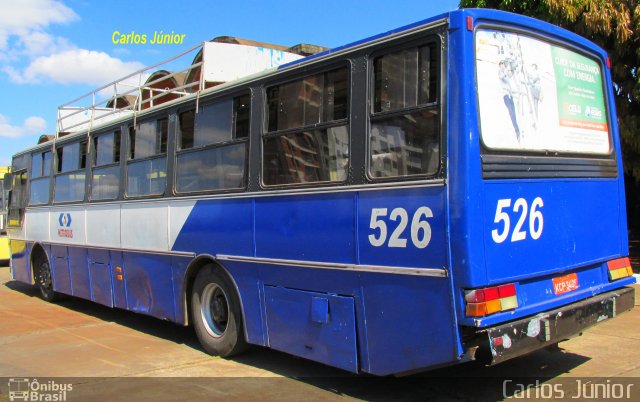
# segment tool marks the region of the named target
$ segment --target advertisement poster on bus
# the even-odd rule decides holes
[[[476,56],[478,101],[482,139],[485,146],[491,149],[504,150],[543,151],[597,154],[608,154],[611,148],[603,88],[601,67],[599,63],[583,55],[529,36],[497,30],[479,30],[476,34]]]

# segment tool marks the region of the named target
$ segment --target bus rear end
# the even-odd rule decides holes
[[[484,11],[471,11],[464,24],[473,38],[474,72],[472,89],[476,107],[478,140],[470,149],[471,158],[467,188],[476,201],[463,210],[462,226],[482,235],[468,236],[463,251],[470,255],[458,276],[459,304],[458,315],[466,353],[492,364],[565,340],[600,322],[611,319],[634,306],[634,291],[629,285],[636,282],[629,262],[622,163],[608,58],[602,50],[584,39],[550,25],[519,16],[501,14],[499,23]],[[452,245],[455,266],[456,245]]]

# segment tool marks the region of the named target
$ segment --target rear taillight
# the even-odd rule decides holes
[[[613,281],[634,275],[633,274],[630,261],[628,257],[612,260],[607,262],[608,271],[610,280]]]
[[[478,317],[513,309],[518,307],[515,284],[507,284],[499,286],[465,291],[466,311],[466,315],[472,317]]]

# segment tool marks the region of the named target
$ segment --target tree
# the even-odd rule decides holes
[[[629,228],[640,234],[640,53],[640,0],[460,0],[460,8],[472,7],[493,8],[514,12],[547,21],[582,35],[605,49],[610,57],[613,82],[622,146],[627,194],[627,203]]]

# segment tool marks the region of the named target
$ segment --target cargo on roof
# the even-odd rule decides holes
[[[210,41],[204,42],[180,54],[155,65],[145,68],[97,89],[58,108],[56,137],[72,133],[90,131],[94,128],[139,112],[148,110],[189,95],[196,95],[207,89],[298,60],[304,57],[327,50],[325,47],[307,44],[299,44],[291,47],[228,36],[219,36]]]

